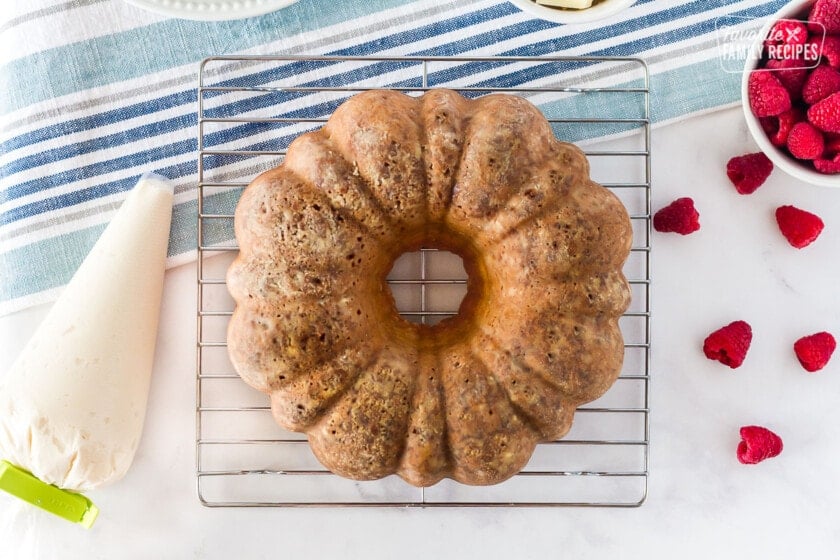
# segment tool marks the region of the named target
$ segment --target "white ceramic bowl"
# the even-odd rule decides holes
[[[602,0],[588,9],[578,10],[554,8],[537,4],[532,0],[509,0],[515,5],[525,12],[542,19],[564,24],[577,24],[590,22],[609,17],[634,4],[636,0]]]
[[[840,175],[828,175],[817,172],[807,161],[802,162],[772,144],[763,129],[757,117],[753,114],[749,104],[748,91],[749,74],[757,67],[758,61],[748,59],[745,66],[742,81],[742,106],[748,128],[759,147],[777,167],[796,179],[815,185],[835,187],[840,187]],[[758,49],[758,42],[763,41],[774,24],[780,19],[795,19],[807,13],[810,6],[814,4],[816,0],[794,0],[787,4],[769,19],[759,32],[754,47]]]

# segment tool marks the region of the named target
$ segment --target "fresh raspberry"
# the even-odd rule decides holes
[[[749,78],[748,85],[748,95],[751,108],[756,117],[761,117],[778,115],[791,109],[791,97],[788,91],[772,73],[767,71],[753,71]]]
[[[840,4],[835,0],[817,0],[812,8],[808,18],[809,23],[808,28],[813,33],[822,33],[824,29],[826,34],[836,34],[840,33]]]
[[[743,362],[749,349],[752,338],[752,330],[749,324],[744,321],[736,321],[713,332],[705,339],[703,349],[705,356],[712,360],[716,360],[734,369],[740,366]]]
[[[769,59],[765,66],[770,72],[785,88],[788,92],[792,100],[797,100],[801,97],[801,93],[809,72],[808,66],[813,64],[797,59],[786,59]]]
[[[775,116],[773,117],[764,117],[758,118],[759,123],[765,134],[775,146],[774,138],[780,134],[781,125],[779,116]]]
[[[808,40],[808,32],[804,23],[796,20],[785,19],[777,22],[768,33],[764,44],[767,46],[790,45],[804,45]]]
[[[832,158],[840,152],[840,134],[833,133],[829,133],[824,135],[825,145],[825,152],[828,156]]]
[[[840,92],[833,94],[811,106],[807,112],[808,120],[818,128],[826,132],[840,132]]]
[[[789,205],[778,207],[775,213],[776,218],[780,231],[792,246],[796,248],[803,248],[810,244],[818,238],[824,227],[823,221],[816,215]]]
[[[727,175],[739,194],[751,194],[761,186],[769,176],[773,169],[773,164],[769,158],[761,152],[734,157],[727,162]]]
[[[787,145],[789,151],[796,159],[812,160],[820,158],[823,153],[825,145],[822,133],[819,131],[808,122],[799,122],[791,130],[788,138]]]
[[[829,66],[819,66],[810,73],[802,89],[802,98],[804,102],[810,105],[814,104],[834,93],[840,91],[840,72]]]
[[[785,59],[769,59],[765,66],[770,72],[785,88],[788,92],[792,100],[797,100],[801,97],[801,93],[809,72],[808,67],[814,64],[798,59],[783,58]]]
[[[821,59],[834,68],[840,67],[840,37],[829,35],[824,37],[820,34],[811,38],[808,43],[808,51],[811,52],[815,51],[818,55],[817,60],[812,61],[808,61],[812,63]]]
[[[821,370],[827,364],[836,348],[836,340],[829,332],[820,332],[815,334],[801,338],[794,343],[794,351],[799,361],[805,370],[809,372],[815,372]]]
[[[740,433],[741,441],[737,448],[737,459],[743,464],[756,464],[766,459],[778,456],[783,451],[783,444],[782,440],[778,435],[766,428],[759,426],[745,426],[740,428]]]
[[[821,159],[814,160],[814,166],[817,171],[824,174],[836,174],[840,173],[840,154],[836,154],[831,160]]]
[[[661,232],[672,232],[687,235],[700,229],[699,212],[695,209],[693,199],[686,197],[676,200],[667,206],[656,212],[653,219],[653,225],[655,230]]]
[[[805,113],[798,107],[794,107],[790,110],[777,116],[760,118],[759,121],[768,138],[773,145],[779,147],[786,146],[788,137],[790,131],[796,123],[805,120]]]

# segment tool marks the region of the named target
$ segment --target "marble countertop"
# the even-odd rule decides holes
[[[24,517],[37,523],[40,551],[61,550],[61,558],[400,558],[499,557],[523,559],[561,556],[572,558],[827,558],[835,555],[840,541],[840,390],[840,357],[816,374],[807,374],[797,363],[791,347],[799,336],[827,329],[840,336],[840,191],[803,185],[778,171],[753,196],[738,196],[725,177],[725,163],[731,156],[756,150],[737,108],[662,127],[653,134],[653,196],[656,209],[681,196],[692,196],[701,214],[702,230],[688,237],[658,234],[654,236],[650,471],[648,501],[638,509],[223,509],[202,507],[197,499],[195,472],[195,269],[193,264],[168,271],[145,434],[133,467],[124,481],[89,494],[103,512],[90,532],[39,512]],[[751,323],[755,339],[745,364],[735,371],[704,358],[701,344],[707,333],[738,318]],[[789,246],[779,233],[772,213],[785,203],[820,213],[827,229],[816,243],[800,252]],[[765,424],[785,438],[782,456],[755,466],[740,466],[735,457],[740,425]],[[43,306],[0,319],[0,371],[6,370],[44,312]],[[2,538],[33,540],[31,534],[0,526]],[[0,495],[1,521],[10,519],[13,499]]]

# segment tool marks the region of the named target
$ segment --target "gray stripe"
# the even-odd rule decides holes
[[[23,235],[31,234],[53,226],[57,223],[67,223],[82,219],[113,210],[114,206],[113,202],[106,203],[67,214],[62,214],[59,219],[49,218],[36,223],[32,223],[3,233],[0,237],[0,243],[7,242]],[[232,171],[221,173],[214,173],[211,179],[206,180],[213,182],[233,182],[239,180],[249,181],[258,174],[278,165],[278,161],[263,161],[262,163],[249,166]],[[196,190],[197,179],[195,173],[189,177],[180,179],[175,185],[175,195]]]
[[[51,227],[60,223],[66,223],[78,220],[105,212],[114,208],[114,204],[109,202],[98,206],[86,209],[63,215],[57,220],[47,220],[37,223],[27,225],[5,233],[0,236],[0,243],[14,239],[20,236],[40,231],[46,228]]]
[[[5,133],[24,126],[43,120],[72,112],[78,111],[119,100],[127,100],[156,90],[189,83],[196,80],[194,76],[182,76],[158,82],[150,86],[144,86],[127,91],[94,98],[50,109],[24,117],[16,121],[0,126],[0,132]]]
[[[26,116],[16,121],[6,123],[0,126],[0,132],[5,133],[50,118],[92,108],[115,101],[127,101],[141,96],[148,97],[155,92],[171,87],[197,83],[196,75],[191,72],[186,75],[139,87],[126,91],[64,105]],[[395,25],[407,23],[422,17],[439,15],[445,12],[462,6],[459,1],[451,1],[385,21],[377,21],[365,27],[340,32],[332,35],[319,37],[309,42],[286,49],[281,53],[286,55],[311,54],[319,49],[344,40],[352,39],[361,35],[387,30]],[[216,68],[206,70],[204,75],[209,77],[225,75],[256,63],[245,61],[220,65]],[[96,2],[106,0],[75,0],[73,1]]]
[[[23,23],[32,21],[54,14],[94,4],[106,2],[111,0],[69,0],[69,1],[26,13],[11,19],[0,25],[0,34]]]

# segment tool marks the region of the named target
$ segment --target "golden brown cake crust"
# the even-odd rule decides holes
[[[621,269],[629,253],[632,234],[628,215],[616,196],[590,180],[587,158],[575,146],[557,141],[541,112],[521,97],[496,94],[470,101],[449,90],[432,90],[417,99],[384,89],[357,95],[340,106],[323,129],[302,135],[290,146],[284,164],[257,177],[244,192],[235,213],[235,231],[241,252],[226,275],[236,306],[228,331],[229,356],[245,382],[270,395],[274,418],[286,429],[305,432],[318,459],[334,473],[363,481],[396,473],[413,485],[429,486],[447,477],[469,484],[495,484],[523,469],[538,442],[561,438],[571,428],[575,407],[603,395],[620,373],[624,350],[618,319],[629,305],[630,291]],[[385,279],[398,255],[430,245],[460,254],[469,276],[468,291],[457,316],[432,327],[412,324],[399,317]]]

